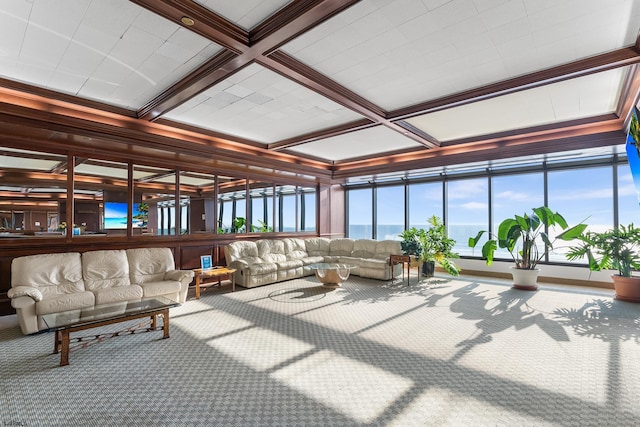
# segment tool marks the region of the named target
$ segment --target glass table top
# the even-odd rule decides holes
[[[347,269],[349,270],[359,268],[357,265],[344,264],[338,263],[318,263],[314,264],[311,264],[306,267],[315,270],[343,270]]]
[[[139,301],[125,301],[98,305],[91,307],[44,315],[40,316],[49,330],[57,330],[66,328],[71,326],[86,325],[93,323],[98,323],[106,319],[125,318],[131,315],[149,313],[166,308],[179,306],[180,304],[163,296],[158,296],[151,299],[147,299]]]

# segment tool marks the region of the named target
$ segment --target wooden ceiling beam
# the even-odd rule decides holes
[[[330,99],[339,104],[356,112],[373,121],[399,133],[428,148],[433,148],[439,146],[439,142],[432,139],[428,139],[388,119],[386,111],[325,76],[312,68],[281,51],[276,51],[269,55],[256,59],[260,64]]]
[[[635,64],[640,63],[640,51],[635,47],[629,47],[565,64],[503,81],[425,102],[402,108],[389,112],[388,116],[391,121],[404,120],[412,117],[493,98],[574,78]]]
[[[253,62],[267,52],[272,51],[301,33],[315,26],[361,0],[319,0],[307,1],[297,0],[290,3],[281,10],[264,25],[260,27],[255,40],[240,38],[236,33],[241,33],[241,29],[207,9],[191,1],[179,0],[130,0],[178,24],[185,14],[198,21],[187,28],[228,49],[222,52],[176,84],[166,90],[138,111],[138,117],[142,119],[152,121],[194,96],[219,82]]]

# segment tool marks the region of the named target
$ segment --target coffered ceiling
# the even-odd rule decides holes
[[[64,105],[71,117],[75,108],[92,118],[79,125],[55,118],[65,128],[49,138],[69,139],[69,132],[109,139],[110,130],[95,123],[138,132],[128,144],[140,144],[152,151],[158,142],[188,152],[196,158],[215,158],[237,164],[260,165],[271,159],[274,168],[300,170],[341,179],[353,176],[616,145],[624,142],[623,133],[630,108],[638,102],[640,2],[632,0],[251,0],[236,1],[214,0],[1,0],[0,9],[0,136],[17,132],[12,116],[35,117],[23,110],[38,109],[41,123]]]

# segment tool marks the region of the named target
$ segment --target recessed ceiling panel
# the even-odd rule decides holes
[[[614,112],[618,102],[623,79],[627,71],[625,67],[543,86],[461,106],[419,116],[405,121],[442,142],[458,139],[495,133],[511,130],[595,116]]]
[[[223,17],[229,21],[248,31],[272,15],[287,4],[289,0],[244,0],[240,1],[218,0],[195,0],[195,2],[207,8],[213,12]]]
[[[378,126],[367,129],[304,144],[293,147],[288,150],[289,151],[332,161],[344,160],[357,157],[364,157],[387,152],[423,146],[402,135],[383,126]]]
[[[640,15],[632,0],[619,0],[614,2],[561,0],[482,1],[472,0],[432,1],[398,0],[384,2],[363,0],[319,26],[286,44],[283,50],[367,99],[388,110],[404,107],[594,55],[635,44],[640,21]]]
[[[271,143],[302,134],[361,119],[360,115],[320,95],[257,64],[252,64],[227,79],[181,105],[164,116],[168,119],[264,143]]]
[[[0,76],[73,95],[131,109],[138,109],[164,90],[214,55],[221,48],[208,40],[127,0],[91,1],[57,0],[53,1],[4,1],[0,6]]]

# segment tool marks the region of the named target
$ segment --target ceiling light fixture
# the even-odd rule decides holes
[[[188,26],[192,26],[196,23],[195,22],[192,18],[185,16],[184,15],[181,19],[181,21],[184,25]]]

